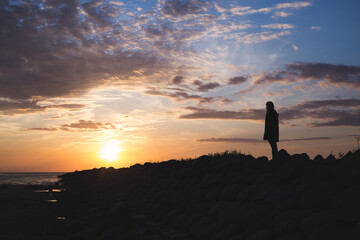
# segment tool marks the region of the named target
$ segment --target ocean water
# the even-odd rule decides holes
[[[3,184],[10,185],[52,185],[56,183],[59,179],[58,176],[64,174],[64,172],[0,172],[0,185],[5,185]]]

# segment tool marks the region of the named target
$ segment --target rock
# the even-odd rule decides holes
[[[314,231],[309,234],[308,239],[311,240],[334,240],[345,239],[348,235],[349,229],[348,227],[337,222],[337,223],[328,224],[324,224],[315,229]]]
[[[224,222],[228,224],[230,224],[234,222],[239,222],[245,210],[251,208],[255,206],[255,204],[251,203],[246,204],[245,206],[240,203],[236,202],[230,202],[218,211],[218,217],[220,221],[220,222]]]
[[[284,234],[280,236],[276,237],[276,240],[302,240],[305,238],[300,236],[302,235],[298,232],[290,232],[285,234]]]
[[[271,230],[265,229],[263,230],[262,230],[258,232],[251,235],[250,237],[246,238],[246,240],[270,240],[274,239],[274,234]]]
[[[308,214],[308,212],[304,210],[290,210],[285,212],[284,212],[275,217],[274,232],[275,232],[277,236],[283,235],[287,233],[296,232],[301,230],[299,228],[301,220]]]
[[[235,235],[228,239],[231,240],[243,240],[244,239],[242,235],[238,234]]]
[[[269,193],[267,197],[264,200],[264,202],[271,205],[272,206],[272,210],[276,212],[298,207],[298,199],[301,193],[301,191],[298,186],[299,185],[293,184],[285,184],[281,185],[273,191]]]
[[[257,179],[257,181],[249,188],[248,199],[254,201],[265,199],[267,195],[279,186],[279,182],[274,178],[273,174],[268,173],[270,174],[265,174]]]
[[[302,176],[301,175],[300,181],[305,188],[309,187],[318,182],[324,181],[328,181],[331,176],[331,169],[330,167],[325,165],[321,165],[317,163],[313,164],[312,164],[305,169]]]
[[[315,162],[323,162],[325,159],[321,156],[323,155],[316,155],[316,157],[312,160]]]
[[[256,232],[271,225],[271,219],[269,215],[271,208],[270,210],[268,206],[257,204],[246,204],[242,205],[239,211],[241,213],[239,222],[238,222],[241,227],[244,234],[248,234]]]
[[[322,225],[327,224],[332,224],[336,222],[336,218],[337,216],[336,211],[332,210],[323,210],[323,211],[310,214],[302,219],[300,224],[301,230],[302,228],[305,233],[309,233],[314,232],[315,229]]]
[[[359,240],[360,238],[360,220],[349,232],[347,238],[345,238],[343,239],[350,240]]]
[[[236,184],[232,184],[232,185],[227,186],[222,192],[219,197],[221,200],[230,201],[234,201],[237,197],[239,193],[241,190],[242,189],[238,187],[240,186]]]
[[[306,155],[300,154],[302,155],[294,155],[294,157],[290,160],[285,162],[278,167],[276,171],[276,175],[280,180],[280,181],[288,183],[292,181],[302,175],[302,173],[309,163],[309,157]]]
[[[316,183],[312,186],[309,187],[309,189],[305,190],[300,199],[300,205],[305,209],[322,209],[326,208],[330,205],[331,201],[332,198],[336,191],[335,186],[331,181],[321,181],[323,182]]]
[[[349,186],[356,184],[360,184],[360,176],[359,172],[360,166],[360,158],[356,157],[352,158],[348,157],[347,158],[341,159],[337,165],[333,168],[333,175],[336,180],[341,184],[346,187]],[[357,153],[356,155],[353,156],[357,156]]]

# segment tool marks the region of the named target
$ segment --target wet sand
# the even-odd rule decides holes
[[[7,185],[1,185],[0,190],[0,239],[13,240],[21,240],[25,239],[30,240],[34,239],[38,240],[47,239],[54,239],[54,240],[66,238],[65,220],[57,218],[62,215],[63,209],[56,200],[58,192],[52,192],[53,186],[40,186],[18,185],[11,186]]]

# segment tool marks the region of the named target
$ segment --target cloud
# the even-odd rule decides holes
[[[124,29],[130,23],[122,22],[116,16],[120,14],[116,5],[98,4],[94,2],[81,4],[77,1],[47,1],[40,3],[36,1],[26,1],[16,4],[4,3],[0,5],[0,26],[1,30],[0,37],[2,41],[0,48],[0,63],[1,69],[0,96],[15,99],[29,99],[35,96],[55,97],[73,94],[79,94],[105,83],[108,78],[125,80],[134,75],[134,71],[141,69],[144,75],[152,73],[168,65],[166,61],[161,60],[150,51],[133,51],[129,44],[134,41],[135,36],[127,35]]]
[[[311,28],[309,29],[314,30],[320,30],[322,28],[319,26],[311,26]]]
[[[285,9],[290,10],[294,10],[305,7],[311,6],[311,3],[302,1],[303,2],[282,3],[276,5],[272,7],[265,7],[257,9],[253,9],[252,7],[246,6],[232,6],[231,8],[227,9],[216,4],[214,6],[216,10],[220,13],[225,14],[226,12],[230,12],[232,16],[233,15],[238,15],[242,16],[252,14],[260,13],[264,13],[266,14],[270,12],[275,11],[275,16],[278,15],[279,17],[283,17],[291,15],[293,13],[286,13],[282,11],[278,11]]]
[[[204,83],[199,80],[195,80],[193,84],[197,86],[197,90],[201,92],[208,92],[210,90],[217,88],[221,86],[219,83],[213,82],[204,84]]]
[[[182,76],[176,76],[172,79],[172,83],[176,85],[180,85],[180,84],[184,83],[184,77]]]
[[[273,16],[273,18],[283,17],[287,17],[293,15],[292,13],[280,11],[276,11]]]
[[[269,25],[264,25],[260,26],[263,28],[276,29],[293,29],[294,27],[293,25],[289,24],[267,24]]]
[[[251,7],[233,6],[228,9],[206,1],[194,0],[170,0],[168,1],[159,1],[157,7],[148,12],[138,11],[135,6],[116,1],[94,1],[90,2],[78,1],[25,1],[5,2],[0,5],[0,38],[3,42],[0,46],[0,97],[20,100],[31,99],[40,97],[47,98],[85,94],[88,90],[107,84],[123,84],[128,85],[167,82],[169,78],[160,76],[164,73],[181,65],[185,69],[194,67],[187,60],[190,54],[196,55],[193,44],[211,38],[231,39],[240,43],[251,44],[276,39],[292,33],[283,28],[269,28],[269,31],[261,32],[252,31],[248,33],[243,31],[254,26],[248,22],[233,22],[229,16],[248,14],[266,14],[270,11],[275,11],[275,7],[254,9]],[[202,86],[203,91],[216,87],[216,83],[209,83]],[[287,9],[295,9],[296,5],[292,5]],[[225,19],[221,18],[218,13],[224,14]]]
[[[360,87],[360,66],[356,66],[338,65],[323,63],[305,63],[299,62],[301,63],[290,64],[286,66],[287,74],[296,74],[297,77],[303,79],[308,79],[323,80],[327,82],[338,84],[344,84],[356,87]]]
[[[211,137],[213,138],[198,139],[195,141],[200,142],[222,142],[229,143],[227,142],[234,143],[264,143],[264,140],[260,139],[248,138],[219,138]],[[311,137],[310,138],[306,138],[286,139],[280,139],[281,142],[298,141],[313,141],[330,140],[334,138],[328,137]]]
[[[291,33],[290,31],[272,32],[267,31],[267,32],[252,33],[241,35],[237,35],[233,37],[238,41],[238,42],[247,44],[251,44],[258,43],[275,39],[279,39],[281,37],[288,35],[292,34]]]
[[[79,120],[78,122],[69,124],[65,124],[61,125],[61,130],[67,131],[88,130],[96,131],[101,130],[116,129],[116,128],[113,124],[109,123],[94,122],[90,120]]]
[[[286,96],[293,95],[293,93],[292,93],[287,89],[281,89],[281,91],[277,92],[266,92],[265,91],[264,96]]]
[[[301,1],[297,1],[299,2],[285,3],[281,3],[276,5],[275,8],[276,9],[284,9],[288,8],[297,9],[299,8],[311,6],[311,3],[309,2]]]
[[[39,102],[35,100],[18,100],[2,99],[4,100],[0,100],[0,115],[6,115],[25,114],[29,114],[33,113],[46,111],[47,109],[51,109],[55,108],[59,109],[78,110],[82,109],[86,107],[86,105],[82,104],[46,104],[39,105]]]
[[[192,111],[193,113],[182,115],[178,118],[185,119],[214,119],[235,120],[263,120],[264,118],[264,110],[260,109],[251,109],[240,111],[220,111],[213,109],[209,109],[192,107],[188,107],[184,109],[186,109]]]
[[[173,99],[176,101],[180,101],[191,100],[197,101],[199,103],[210,103],[215,101],[215,99],[211,97],[203,97],[199,95],[195,94],[190,94],[186,92],[181,90],[173,92],[163,91],[155,89],[151,89],[144,92],[149,95],[150,95],[166,97]]]
[[[23,131],[56,131],[59,129],[55,128],[49,128],[40,127],[36,128],[28,128]]]
[[[280,70],[265,72],[260,73],[251,75],[254,80],[253,85],[260,85],[266,83],[277,83],[275,82],[290,84],[288,83],[293,83],[304,82],[312,80],[328,83],[354,87],[359,88],[360,86],[360,66],[355,66],[339,65],[323,63],[313,63],[299,62],[286,65],[284,70]]]
[[[180,17],[189,14],[198,14],[202,12],[208,8],[209,4],[206,2],[195,0],[172,0],[164,2],[164,6],[162,12],[166,15],[170,15],[176,17]]]
[[[236,85],[241,84],[247,81],[248,79],[247,77],[241,76],[237,76],[230,78],[228,82],[229,85]]]
[[[286,108],[282,108],[278,109],[279,115],[280,115],[279,120],[283,123],[290,122],[301,119],[308,119],[312,122],[308,125],[313,127],[334,126],[360,126],[360,99],[337,99],[335,100],[328,100],[308,101]],[[259,121],[263,122],[265,117],[265,109],[246,109],[239,111],[220,111],[215,109],[211,109],[192,107],[187,107],[186,110],[192,111],[192,113],[179,116],[180,119],[207,119],[220,120],[218,119],[227,120],[240,120]]]
[[[214,137],[212,138],[198,139],[195,141],[200,142],[224,142],[237,143],[241,142],[242,143],[263,143],[264,141],[259,139],[243,138],[214,138]]]
[[[4,115],[25,114],[43,111],[47,108],[37,105],[37,101],[30,101],[26,100],[18,101],[4,100],[0,100],[0,115]]]
[[[296,51],[300,49],[294,44],[292,44],[292,48]]]

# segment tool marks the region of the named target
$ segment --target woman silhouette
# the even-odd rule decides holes
[[[268,140],[269,143],[272,149],[272,160],[276,159],[277,154],[278,150],[277,147],[277,143],[279,140],[279,128],[278,119],[279,115],[274,108],[274,106],[273,102],[269,101],[266,104],[266,110],[267,108],[265,123],[265,130],[263,140]]]

